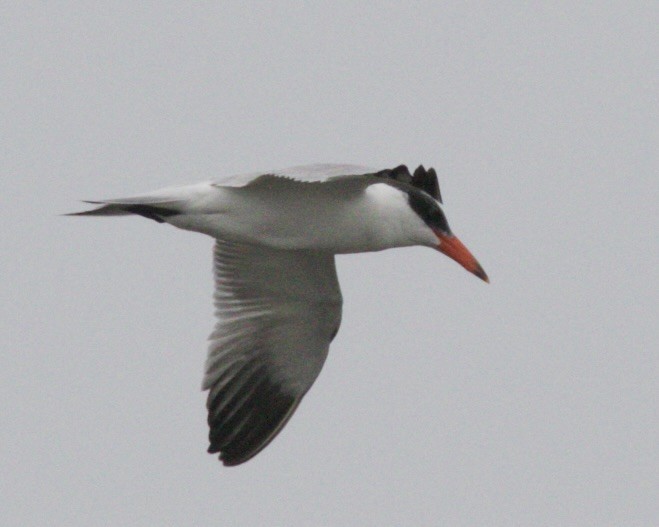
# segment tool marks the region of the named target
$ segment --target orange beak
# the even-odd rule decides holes
[[[482,267],[474,257],[458,238],[452,235],[447,235],[444,233],[435,232],[440,242],[437,249],[441,252],[457,262],[467,270],[489,284],[489,279]]]

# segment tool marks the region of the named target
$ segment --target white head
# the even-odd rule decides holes
[[[392,233],[400,238],[408,237],[411,245],[420,245],[434,248],[456,261],[467,270],[488,283],[488,278],[482,267],[470,252],[453,233],[450,228],[442,207],[437,175],[433,169],[425,170],[422,165],[411,176],[406,166],[402,165],[393,169],[382,171],[374,175],[383,178],[383,183],[372,185],[370,191],[378,194],[378,200],[398,209],[397,224],[387,226],[395,231],[405,231]]]

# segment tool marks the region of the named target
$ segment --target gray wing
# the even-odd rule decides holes
[[[304,182],[324,182],[333,179],[344,177],[367,175],[373,174],[376,170],[363,166],[343,164],[316,164],[293,167],[266,172],[262,172],[239,175],[214,183],[215,186],[230,187],[241,187],[249,185],[263,178],[279,177]]]
[[[382,180],[395,184],[414,187],[425,192],[442,204],[442,198],[436,171],[432,168],[426,170],[421,164],[412,175],[404,164],[391,169],[378,170],[364,166],[341,164],[315,164],[295,167],[267,172],[261,172],[234,176],[222,181],[213,183],[213,186],[224,187],[243,187],[267,181],[278,180],[290,180],[299,182],[318,183],[331,181],[339,179],[344,181],[352,179],[367,185]]]
[[[320,372],[340,323],[342,302],[333,255],[325,252],[280,250],[217,240],[214,255],[216,314],[219,320],[211,336],[203,388],[209,390],[207,402],[210,446],[208,452],[219,453],[224,465],[235,465],[245,462],[265,447],[284,426]]]

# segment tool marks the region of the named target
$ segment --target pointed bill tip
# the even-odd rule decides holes
[[[479,263],[476,263],[476,267],[474,270],[470,271],[476,276],[485,282],[489,284],[490,282],[489,278],[482,267]]]
[[[440,243],[437,249],[454,260],[462,266],[468,271],[487,283],[489,283],[489,278],[480,264],[458,238],[451,234],[447,234],[439,232],[436,233]]]

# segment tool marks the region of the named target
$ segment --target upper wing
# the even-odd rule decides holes
[[[285,169],[239,175],[214,183],[215,186],[234,187],[242,187],[251,184],[260,179],[275,176],[294,180],[302,182],[323,182],[340,177],[349,176],[356,176],[373,174],[375,170],[371,168],[356,165],[338,164],[316,164],[312,165],[297,166]]]
[[[325,252],[280,250],[217,240],[215,248],[215,306],[219,320],[211,337],[203,388],[209,390],[207,402],[210,446],[208,452],[219,452],[224,465],[235,465],[247,461],[267,445],[283,427],[319,373],[340,323],[342,302],[333,255]]]
[[[348,177],[368,177],[375,176],[406,185],[412,186],[427,193],[442,204],[442,199],[437,174],[434,168],[426,170],[421,164],[412,175],[404,164],[391,169],[377,170],[367,167],[355,165],[329,164],[316,164],[293,167],[276,171],[246,174],[234,176],[220,182],[214,183],[215,186],[236,187],[243,187],[268,178],[281,178],[304,182],[323,182]]]
[[[403,185],[409,185],[425,192],[441,203],[442,199],[437,174],[434,168],[426,169],[421,164],[411,175],[406,165],[401,165],[391,169],[377,170],[364,166],[341,164],[315,164],[293,167],[286,169],[238,175],[212,184],[219,187],[242,187],[267,180],[281,179],[312,183],[326,182],[340,178],[364,178],[366,184],[375,181],[374,176]]]

